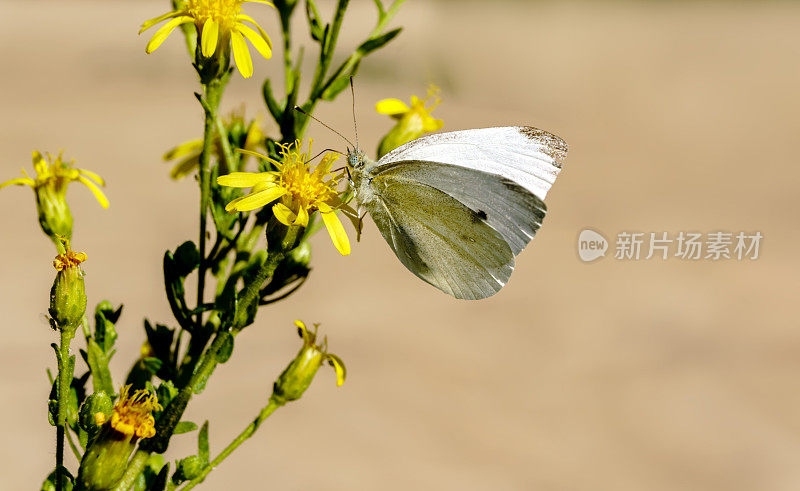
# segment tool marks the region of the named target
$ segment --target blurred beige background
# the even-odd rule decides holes
[[[371,109],[376,99],[423,94],[428,80],[441,85],[444,102],[436,112],[450,129],[524,123],[546,128],[567,139],[571,148],[566,168],[548,197],[549,215],[535,243],[520,256],[511,283],[496,297],[477,303],[458,302],[419,282],[398,263],[371,223],[351,257],[338,257],[324,233],[315,238],[315,273],[299,294],[265,313],[237,339],[236,353],[191,406],[189,420],[210,419],[214,455],[259,411],[276,376],[300,346],[290,322],[296,318],[322,322],[332,350],[346,360],[350,378],[336,390],[332,371],[322,371],[304,399],[277,412],[254,438],[208,477],[205,489],[712,490],[800,490],[800,331],[796,317],[798,278],[797,136],[800,132],[800,5],[790,2],[408,2],[394,23],[406,29],[397,42],[365,62],[356,83],[360,137],[370,151],[391,124]],[[119,384],[143,340],[142,319],[171,320],[161,287],[160,261],[164,250],[196,236],[196,191],[190,182],[170,182],[160,154],[175,143],[200,136],[202,114],[192,95],[197,85],[177,34],[153,55],[144,55],[145,38],[135,35],[141,21],[167,11],[167,1],[4,1],[0,2],[1,181],[30,168],[30,150],[60,150],[107,178],[111,209],[102,211],[85,188],[74,187],[68,195],[76,218],[75,246],[89,254],[86,270],[91,304],[105,298],[125,304],[113,372]],[[0,191],[0,308],[4,321],[0,353],[3,435],[0,450],[1,489],[33,489],[53,467],[54,431],[46,424],[46,366],[55,366],[49,343],[55,339],[45,320],[53,250],[38,230],[30,189],[12,188]],[[604,260],[585,265],[576,257],[576,235],[587,226],[613,237],[619,232],[760,231],[765,236],[758,261]],[[278,58],[257,61],[254,79],[235,77],[223,104],[230,109],[246,102],[249,114],[265,114],[258,91],[263,76],[281,77]],[[373,2],[359,0],[344,25],[341,47],[353,47],[373,25]],[[350,99],[320,107],[319,118],[350,134]],[[169,458],[187,455],[195,445],[195,433],[174,438]],[[247,9],[278,39],[272,12],[254,4]],[[311,131],[321,145],[344,145],[318,126]]]

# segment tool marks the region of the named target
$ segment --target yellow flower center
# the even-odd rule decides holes
[[[129,393],[130,385],[122,388],[119,400],[114,407],[110,422],[112,428],[121,433],[128,436],[135,436],[141,438],[149,438],[155,435],[155,421],[152,415],[152,411],[161,409],[156,396],[145,390],[137,390],[131,396]]]
[[[243,0],[188,0],[186,8],[190,16],[194,18],[198,27],[202,27],[207,20],[213,20],[218,23],[222,32],[230,31],[237,21],[237,16],[241,13]]]
[[[283,166],[280,172],[280,185],[291,195],[292,201],[307,206],[316,202],[326,202],[337,195],[338,182],[329,171],[332,162],[336,160],[337,156],[329,153],[325,156],[317,167],[312,170],[307,161],[308,153],[301,153],[297,143],[293,146],[286,147],[282,152],[282,160]]]

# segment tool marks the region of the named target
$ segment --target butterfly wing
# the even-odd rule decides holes
[[[474,212],[484,221],[501,234],[515,255],[519,254],[533,237],[541,225],[546,213],[546,207],[543,201],[524,187],[504,177],[469,168],[429,161],[402,161],[382,165],[373,171],[378,176],[390,171],[394,179],[425,184],[451,196]]]
[[[446,193],[426,184],[410,180],[397,171],[397,165],[374,176],[369,184],[373,195],[363,203],[385,239],[402,263],[417,276],[446,293],[460,299],[482,299],[497,293],[509,279],[514,266],[514,255],[504,238],[477,213]]]
[[[444,163],[502,176],[522,186],[543,200],[560,171],[565,160],[568,148],[566,143],[560,138],[548,132],[531,127],[517,126],[474,129],[428,135],[412,141],[388,153],[377,162],[376,166],[403,161],[428,161]]]

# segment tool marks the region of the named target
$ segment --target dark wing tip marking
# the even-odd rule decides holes
[[[545,147],[542,152],[553,158],[555,166],[560,169],[565,161],[568,150],[568,145],[563,139],[549,132],[536,128],[527,126],[519,127],[521,134],[530,139],[542,143]]]

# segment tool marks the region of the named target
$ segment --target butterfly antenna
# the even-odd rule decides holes
[[[353,146],[352,142],[339,132],[323,122],[315,117],[308,113],[298,106],[295,106],[294,109],[317,122],[336,134],[345,140],[349,145]]]
[[[353,119],[355,135],[356,145],[356,149],[359,149],[358,142],[358,137],[356,117],[356,104],[354,92],[354,87],[353,78],[351,75],[349,79],[350,84],[352,101],[352,107]]]

